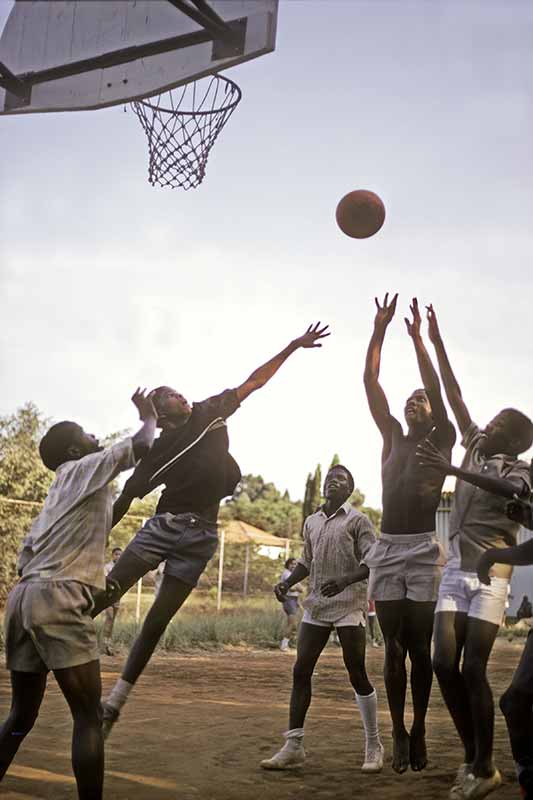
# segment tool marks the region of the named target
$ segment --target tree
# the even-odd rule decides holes
[[[320,506],[322,502],[322,489],[321,466],[322,465],[318,464],[313,475],[310,497],[310,513],[314,513]]]
[[[340,458],[339,456],[336,452],[333,457],[330,465],[328,470],[329,472],[332,468],[340,463]]]
[[[41,502],[46,496],[49,487],[53,479],[53,473],[44,466],[40,458],[38,446],[40,440],[49,426],[49,422],[32,403],[27,403],[14,414],[0,417],[0,495],[16,499]]]
[[[297,538],[300,534],[302,522],[302,503],[292,501],[288,492],[281,493],[274,484],[265,482],[261,476],[245,475],[236,489],[234,495],[222,508],[219,517],[222,521],[230,519],[238,519],[281,537],[286,538]]]

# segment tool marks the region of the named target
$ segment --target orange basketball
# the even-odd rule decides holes
[[[379,196],[370,190],[355,190],[345,195],[339,202],[336,209],[336,221],[343,233],[350,237],[360,239],[367,238],[377,233],[384,223],[385,217],[385,207]]]

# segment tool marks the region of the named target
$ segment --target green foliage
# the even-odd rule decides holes
[[[302,522],[302,503],[298,501],[292,501],[287,490],[282,494],[273,483],[264,481],[263,476],[244,475],[233,496],[221,510],[219,517],[221,521],[229,519],[237,519],[262,529],[277,536],[292,539],[298,538],[301,530]]]
[[[34,501],[39,503],[43,501],[54,476],[42,463],[39,455],[38,444],[50,424],[32,403],[27,403],[14,414],[0,417],[0,497],[26,501]],[[38,505],[8,502],[0,498],[0,544],[2,555],[0,562],[0,606],[4,602],[11,587],[16,581],[16,562],[22,541],[39,509]]]
[[[340,458],[339,456],[336,452],[333,457],[330,465],[328,469],[329,472],[334,466],[340,464]]]
[[[50,424],[32,403],[28,403],[12,415],[0,417],[0,495],[18,499],[43,502],[54,476],[42,463],[38,449],[39,442]]]
[[[319,508],[323,501],[322,494],[322,486],[321,465],[318,463],[312,481],[310,496],[310,506],[311,510],[310,513],[314,513]]]

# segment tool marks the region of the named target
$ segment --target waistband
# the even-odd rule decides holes
[[[171,512],[160,512],[155,516],[163,516],[168,515],[175,519],[190,525],[194,525],[198,524],[202,527],[211,529],[215,534],[218,530],[218,523],[212,520],[210,520],[196,512],[182,512],[175,514]]]
[[[430,532],[426,532],[414,534],[389,534],[382,532],[378,538],[377,541],[383,540],[389,543],[406,544],[415,544],[434,541],[436,534],[435,530]]]

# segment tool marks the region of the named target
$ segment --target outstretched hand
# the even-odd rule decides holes
[[[492,551],[488,550],[483,553],[477,563],[476,569],[478,578],[480,582],[486,585],[490,585],[491,580],[489,572],[495,562],[494,558],[492,556]]]
[[[437,319],[432,303],[426,307],[428,324],[428,334],[431,342],[434,344],[439,341],[440,341],[441,337]]]
[[[279,602],[283,603],[287,598],[287,593],[289,589],[288,585],[284,580],[275,585],[273,590],[276,598]]]
[[[392,319],[396,309],[398,294],[397,292],[389,303],[388,301],[389,293],[386,293],[381,306],[377,298],[375,298],[375,304],[377,309],[374,323],[376,327],[381,327],[386,328]]]
[[[320,328],[321,323],[319,322],[314,325],[310,325],[305,334],[295,339],[293,343],[296,347],[309,348],[321,347],[322,345],[318,340],[325,338],[332,333],[328,331],[329,325],[326,325]]]
[[[413,318],[411,322],[408,318],[404,318],[406,325],[408,334],[414,339],[420,337],[421,323],[422,322],[417,299],[416,297],[411,301],[410,310]]]
[[[449,460],[433,443],[426,439],[417,446],[416,453],[419,465],[433,468],[439,470],[445,474],[449,474],[452,468],[452,464]]]
[[[505,508],[506,514],[510,519],[529,529],[533,529],[533,507],[530,502],[525,501],[515,494],[512,500],[508,501]]]
[[[132,401],[138,410],[139,414],[139,417],[143,422],[150,418],[157,418],[157,413],[153,404],[153,391],[146,395],[146,389],[141,389],[138,387],[131,398]]]
[[[331,579],[323,583],[320,588],[321,594],[327,597],[332,597],[342,592],[346,588],[347,584],[344,578],[338,578],[336,579]]]

